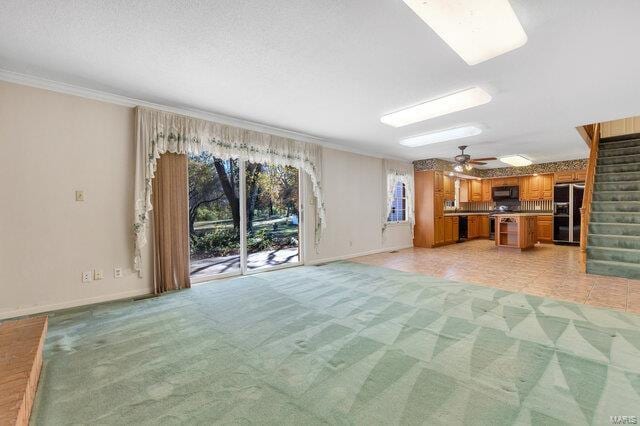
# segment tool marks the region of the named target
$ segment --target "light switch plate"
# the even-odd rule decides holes
[[[104,278],[104,274],[103,270],[101,270],[95,269],[93,275],[94,280],[101,280]]]
[[[115,267],[114,270],[114,278],[122,278],[123,276],[123,272],[122,268],[118,267]]]
[[[82,282],[84,283],[88,283],[92,281],[92,271],[85,271],[83,272],[82,273]]]
[[[76,190],[75,193],[75,199],[77,202],[81,202],[84,201],[84,191],[80,190]]]

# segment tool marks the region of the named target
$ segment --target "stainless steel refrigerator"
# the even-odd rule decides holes
[[[579,244],[580,240],[580,235],[581,219],[580,210],[584,194],[585,183],[569,183],[565,184],[556,184],[554,187],[554,198],[553,237],[553,241],[557,243]]]

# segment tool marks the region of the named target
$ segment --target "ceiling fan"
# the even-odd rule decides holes
[[[474,165],[484,165],[487,163],[485,161],[497,160],[497,157],[490,157],[471,159],[470,155],[464,153],[464,151],[468,146],[464,145],[457,148],[461,150],[461,154],[454,157],[454,170],[458,172],[468,171],[472,169]]]

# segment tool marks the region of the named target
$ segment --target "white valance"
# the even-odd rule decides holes
[[[135,204],[134,233],[135,239],[134,270],[141,271],[141,250],[148,243],[146,238],[149,221],[149,213],[152,209],[152,180],[155,174],[157,161],[161,154],[168,152],[182,154],[208,152],[221,159],[238,158],[254,162],[266,162],[279,165],[296,167],[304,171],[310,178],[316,200],[316,244],[326,224],[321,180],[322,166],[322,146],[282,137],[153,109],[138,107],[136,111],[136,145]]]
[[[414,215],[414,204],[413,197],[414,191],[413,189],[414,185],[413,168],[411,164],[392,160],[385,159],[383,162],[383,170],[384,182],[386,191],[385,204],[382,232],[386,230],[388,218],[392,211],[395,189],[398,183],[402,183],[405,185],[406,205],[406,220],[410,225],[413,233]]]

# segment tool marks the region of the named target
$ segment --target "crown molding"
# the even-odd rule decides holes
[[[353,149],[345,146],[334,140],[328,140],[318,136],[276,127],[261,123],[202,110],[160,104],[116,94],[34,76],[7,70],[0,68],[0,81],[8,82],[74,96],[133,108],[137,106],[141,106],[193,117],[251,130],[311,143],[315,143],[331,149],[372,157],[393,159],[411,164],[407,159],[386,156],[376,152]]]

